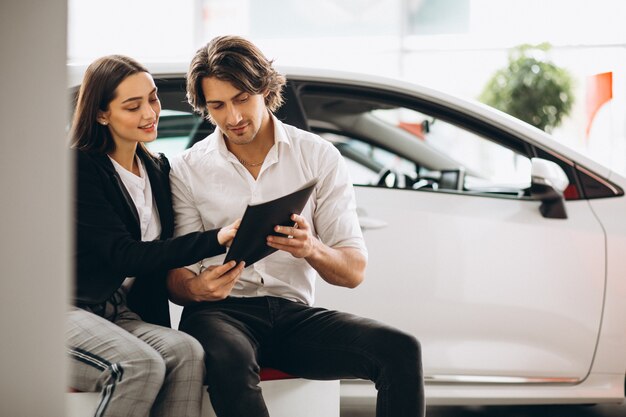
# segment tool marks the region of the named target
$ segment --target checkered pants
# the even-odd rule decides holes
[[[143,322],[138,315],[127,308],[125,301],[125,293],[121,289],[97,313],[84,309],[73,307],[67,314],[68,323],[66,333],[67,347],[71,358],[70,385],[77,390],[89,392],[100,392],[101,396],[95,417],[158,416],[194,417],[200,416],[204,373],[204,353],[199,343],[187,334],[171,329]]]

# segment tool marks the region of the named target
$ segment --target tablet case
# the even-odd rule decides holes
[[[238,262],[245,261],[246,268],[276,251],[277,249],[268,246],[266,239],[268,235],[285,236],[274,231],[275,225],[290,226],[294,225],[291,215],[301,213],[309,198],[318,180],[314,179],[301,186],[298,190],[279,198],[266,202],[247,206],[237,233],[225,258],[224,263],[234,260]]]

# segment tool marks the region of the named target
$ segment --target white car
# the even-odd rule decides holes
[[[626,179],[553,140],[549,135],[494,109],[412,84],[370,76],[306,69],[281,68],[289,80],[285,93],[286,102],[276,115],[286,122],[317,133],[335,144],[347,161],[354,182],[360,219],[369,252],[366,281],[354,290],[333,287],[319,280],[315,305],[346,311],[385,322],[415,335],[421,341],[428,404],[498,404],[622,402],[626,365]],[[185,65],[152,66],[163,108],[157,140],[150,147],[171,156],[210,134],[212,125],[193,114],[185,99]],[[373,401],[376,391],[368,381],[342,381],[343,401]],[[81,69],[72,68],[70,80],[80,82]]]

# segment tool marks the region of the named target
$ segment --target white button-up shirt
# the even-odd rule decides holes
[[[366,257],[367,253],[357,216],[354,192],[344,160],[333,145],[316,135],[284,124],[273,116],[275,142],[266,157],[256,180],[227,148],[221,131],[217,127],[215,132],[186,151],[172,159],[170,176],[175,214],[175,235],[223,227],[242,217],[247,205],[259,203],[274,199],[292,192],[314,177],[319,179],[314,191],[302,213],[311,227],[313,235],[318,237],[323,243],[333,248],[346,247],[358,248]],[[298,259],[286,252],[279,250],[245,269],[230,295],[238,297],[277,296],[312,305],[314,300],[314,289],[317,272],[303,259]],[[223,264],[224,254],[203,260],[203,265]],[[190,266],[191,270],[198,273],[200,267]]]
[[[139,216],[141,236],[141,241],[151,241],[157,239],[161,233],[161,225],[157,208],[153,200],[153,196],[151,190],[151,185],[143,163],[140,158],[134,157],[139,169],[140,175],[138,176],[127,170],[111,157],[109,157],[116,171],[120,177],[132,200]],[[127,277],[122,285],[128,292],[132,287],[135,277]]]
[[[151,189],[151,185],[143,163],[140,158],[136,157],[135,160],[139,168],[140,175],[138,176],[127,170],[112,158],[109,157],[115,169],[122,181],[133,201],[139,217],[141,234],[141,241],[151,241],[157,239],[161,233],[161,226],[158,211],[154,203]]]

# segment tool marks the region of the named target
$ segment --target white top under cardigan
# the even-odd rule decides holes
[[[151,241],[157,239],[161,233],[161,226],[158,211],[152,195],[151,185],[141,158],[135,157],[135,161],[139,168],[140,175],[138,176],[122,167],[119,163],[109,156],[110,159],[123,184],[131,197],[139,216],[142,241]],[[127,277],[121,286],[128,291],[134,281],[134,277]]]

